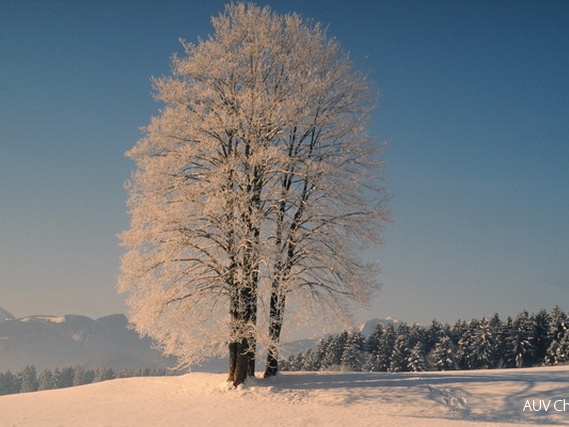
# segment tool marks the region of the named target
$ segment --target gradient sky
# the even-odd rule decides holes
[[[384,158],[390,163],[386,187],[395,196],[391,204],[394,223],[386,227],[384,246],[370,254],[381,261],[383,289],[366,313],[357,313],[356,319],[393,316],[408,322],[429,323],[433,318],[446,322],[498,314],[504,316],[556,306],[569,309],[569,23],[569,1],[409,1],[405,0],[345,1],[258,1],[280,12],[294,11],[329,25],[329,34],[336,37],[358,66],[368,71],[382,94],[371,128],[380,140],[390,144]],[[0,306],[18,316],[37,314],[81,314],[96,317],[125,311],[122,297],[114,291],[121,250],[115,234],[128,227],[123,184],[135,165],[122,155],[141,137],[140,129],[162,107],[153,100],[150,77],[169,74],[171,54],[181,50],[178,38],[194,41],[211,33],[210,17],[223,10],[224,1],[0,0]]]

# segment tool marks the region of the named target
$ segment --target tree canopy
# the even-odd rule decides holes
[[[223,13],[212,19],[214,34],[196,44],[183,42],[184,56],[173,56],[171,76],[154,79],[156,99],[166,105],[145,129],[145,136],[126,154],[137,163],[129,184],[130,228],[120,235],[126,251],[122,258],[118,289],[129,294],[130,318],[140,333],[155,337],[166,353],[177,355],[183,364],[195,363],[230,347],[230,380],[238,384],[255,371],[255,348],[259,342],[269,349],[266,375],[272,375],[277,371],[278,349],[286,305],[293,305],[300,317],[329,312],[334,317],[346,315],[352,302],[365,304],[376,288],[374,264],[363,262],[359,251],[368,244],[380,244],[380,231],[388,218],[384,188],[380,185],[384,164],[379,158],[382,148],[366,130],[377,95],[364,74],[357,71],[336,40],[327,36],[323,26],[294,14],[278,15],[268,7],[240,3],[227,5]]]

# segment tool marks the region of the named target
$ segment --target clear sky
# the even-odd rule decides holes
[[[355,63],[369,72],[382,94],[372,125],[379,139],[390,144],[385,156],[389,164],[386,186],[395,197],[391,204],[394,223],[385,228],[385,244],[371,255],[381,261],[383,289],[366,313],[357,313],[357,319],[392,316],[408,322],[429,323],[433,318],[446,322],[498,314],[504,316],[556,306],[569,309],[569,11],[569,1],[513,1],[310,0],[276,1],[258,1],[280,12],[294,11],[328,25],[330,35],[336,36]],[[135,165],[122,155],[141,137],[140,130],[161,107],[153,101],[150,77],[169,74],[171,54],[180,50],[179,37],[192,42],[211,33],[210,17],[222,11],[225,1],[140,0],[0,0],[0,306],[18,316],[37,314],[83,314],[94,317],[125,311],[122,298],[114,289],[121,251],[116,234],[128,226],[123,185]]]

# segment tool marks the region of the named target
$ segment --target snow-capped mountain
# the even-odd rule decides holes
[[[391,324],[395,326],[401,322],[397,319],[393,317],[387,317],[382,319],[378,318],[374,318],[360,324],[355,328],[365,336],[368,337],[378,324],[386,325]]]
[[[0,307],[0,323],[10,320],[14,320],[15,318],[12,314]]]
[[[107,316],[94,320],[88,317],[75,315],[55,316],[32,316],[16,319],[5,310],[0,310],[0,371],[19,371],[28,365],[33,365],[38,369],[82,365],[87,368],[107,367],[115,369],[132,368],[146,368],[169,367],[174,365],[174,361],[166,358],[158,350],[154,349],[150,338],[140,339],[137,333],[128,328],[127,318],[121,314]]]

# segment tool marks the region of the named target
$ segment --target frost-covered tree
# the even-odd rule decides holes
[[[529,364],[534,351],[535,329],[527,311],[524,310],[518,314],[512,323],[507,341],[506,356],[509,360],[511,365],[520,368]]]
[[[379,337],[377,349],[373,353],[372,362],[374,371],[387,371],[390,369],[392,356],[394,349],[395,342],[397,337],[393,324],[389,324],[385,326],[383,334]]]
[[[448,325],[444,325],[439,322],[435,319],[431,323],[431,324],[426,331],[426,336],[425,349],[428,354],[433,348],[436,344],[440,340],[443,335],[448,334]]]
[[[344,331],[336,336],[331,337],[327,344],[325,352],[323,357],[322,362],[321,368],[327,370],[338,370],[341,364],[341,360],[348,337],[348,331]]]
[[[303,359],[303,370],[310,371],[315,371],[319,370],[320,366],[320,362],[317,350],[313,349],[309,349],[305,351]]]
[[[534,366],[539,365],[543,365],[546,357],[548,347],[551,343],[549,335],[549,327],[550,317],[545,309],[541,309],[536,313],[531,315],[530,318],[533,325],[534,333],[534,355],[532,365]]]
[[[366,338],[364,349],[368,352],[372,353],[379,347],[380,339],[384,332],[385,327],[382,323],[378,323],[372,331],[367,339]]]
[[[389,371],[394,372],[408,371],[409,369],[408,360],[411,352],[410,339],[410,328],[406,324],[402,323],[398,325],[398,326],[395,332],[396,337],[394,342],[389,369]]]
[[[553,341],[547,350],[547,356],[545,361],[548,365],[552,365],[565,364],[569,361],[569,334],[565,334],[561,339],[561,341]]]
[[[139,333],[152,336],[166,353],[178,356],[181,364],[191,364],[229,348],[229,380],[237,385],[254,373],[256,343],[263,343],[268,349],[266,376],[277,372],[278,351],[286,304],[291,304],[304,318],[311,313],[332,312],[335,319],[347,313],[351,302],[365,303],[375,287],[372,266],[362,262],[358,254],[365,243],[379,244],[379,230],[388,218],[383,190],[378,184],[383,164],[377,158],[379,146],[365,129],[375,97],[364,75],[355,71],[350,60],[320,25],[294,14],[276,15],[270,8],[238,3],[226,6],[225,12],[212,19],[214,34],[196,44],[184,43],[184,57],[173,57],[173,75],[155,80],[156,98],[166,105],[158,117],[153,118],[142,139],[126,154],[136,162],[137,168],[128,185],[131,227],[120,236],[127,250],[122,259],[118,289],[129,293],[130,317]]]
[[[447,334],[441,336],[439,341],[436,344],[429,356],[430,363],[435,369],[444,371],[449,370],[453,370],[457,368],[457,358],[456,354],[457,346]]]
[[[495,327],[492,321],[484,316],[478,324],[474,334],[471,351],[473,355],[473,368],[483,368],[481,369],[495,368],[497,360],[496,353],[498,348],[497,344],[498,340],[497,332],[500,332]]]
[[[342,370],[353,371],[362,371],[363,363],[363,352],[365,340],[362,334],[359,332],[354,331],[349,333],[344,346],[340,361]]]
[[[427,366],[425,349],[422,341],[417,341],[411,350],[407,358],[407,364],[410,371],[415,372],[421,372],[427,370]]]
[[[544,360],[546,365],[556,365],[565,362],[569,357],[569,348],[564,349],[564,345],[561,343],[567,343],[567,331],[569,328],[569,324],[566,313],[565,313],[557,306],[551,310],[549,318],[547,335],[549,343]]]

